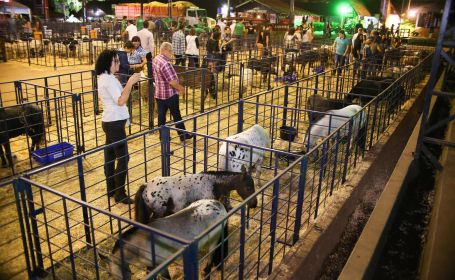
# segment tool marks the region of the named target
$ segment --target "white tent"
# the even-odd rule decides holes
[[[29,19],[31,19],[31,12],[30,8],[20,3],[13,1],[7,3],[5,2],[1,2],[0,7],[0,13],[7,14],[23,14],[28,15]]]

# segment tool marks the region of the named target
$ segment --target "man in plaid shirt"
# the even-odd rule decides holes
[[[179,65],[185,66],[185,60],[184,56],[185,48],[185,35],[183,31],[184,29],[184,25],[183,24],[179,25],[178,30],[173,33],[172,38],[172,43],[174,54],[174,56],[176,60],[175,65]]]
[[[173,46],[168,42],[163,42],[160,48],[160,54],[153,59],[153,74],[155,85],[155,98],[157,102],[158,112],[158,126],[163,126],[166,122],[166,114],[168,109],[169,109],[175,123],[182,120],[181,114],[179,108],[179,92],[185,94],[185,88],[179,84],[179,80],[176,72],[170,62],[172,56]],[[181,141],[192,138],[193,134],[188,134],[178,131]],[[186,130],[183,122],[175,125],[179,129]]]

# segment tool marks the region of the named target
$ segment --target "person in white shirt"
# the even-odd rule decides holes
[[[230,26],[231,33],[232,37],[234,34],[234,30],[236,25],[236,21],[234,20],[233,20]]]
[[[190,30],[189,35],[186,36],[186,49],[185,54],[187,55],[189,62],[189,67],[195,67],[199,68],[199,42],[198,37],[194,28],[193,26]]]
[[[128,152],[127,142],[123,141],[114,145],[109,144],[126,139],[125,127],[130,117],[126,104],[130,95],[133,85],[138,82],[140,78],[140,74],[133,74],[123,88],[119,81],[114,74],[119,71],[120,62],[116,50],[104,50],[99,56],[96,62],[95,71],[98,78],[98,93],[103,103],[102,126],[106,136],[106,146],[104,150],[104,171],[106,179],[108,197],[114,196],[115,201],[119,203],[130,204],[133,202],[128,196],[125,187],[125,182],[127,174],[129,157]],[[115,168],[115,161],[117,161],[117,165]]]
[[[148,26],[149,28],[149,21],[144,21],[143,26],[144,28],[141,30],[137,32],[137,35],[140,39],[142,48],[143,48],[146,53],[150,52],[150,53],[154,54],[154,49],[155,45],[154,44],[154,40],[153,33],[149,31]]]
[[[137,28],[134,24],[134,22],[133,20],[129,20],[128,23],[128,25],[124,32],[128,34],[128,40],[131,41],[134,36],[137,36],[138,30],[137,32]],[[121,35],[125,36],[124,34]]]
[[[224,30],[226,26],[226,25],[221,19],[221,17],[217,23],[217,24],[220,28],[221,36],[222,38],[224,34]]]
[[[354,45],[354,43],[357,38],[357,36],[362,35],[363,35],[363,30],[362,28],[358,28],[357,32],[358,30],[358,32],[353,35],[352,40],[352,45]]]

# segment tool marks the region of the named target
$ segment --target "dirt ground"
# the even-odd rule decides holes
[[[257,210],[251,210],[249,221],[250,225],[246,231],[247,242],[245,247],[246,271],[259,278],[266,277],[270,254],[274,266],[278,265],[288,249],[285,243],[291,242],[296,213],[297,186],[301,166],[297,164],[292,170],[283,175],[277,188],[277,204],[273,205],[273,187],[264,188],[260,196]],[[44,267],[54,266],[56,271],[63,279],[70,278],[71,260],[66,259],[70,251],[77,252],[75,264],[80,277],[93,279],[94,267],[88,256],[94,256],[93,251],[82,251],[85,246],[85,229],[80,206],[47,191],[32,186],[34,205],[37,209],[43,209],[45,214],[36,216],[41,247],[44,257]],[[175,131],[171,131],[171,142],[170,171],[171,175],[186,173],[200,172],[205,165],[213,169],[217,166],[218,141],[197,137],[195,142],[189,142],[182,145],[178,140]],[[134,194],[139,185],[161,174],[161,151],[158,133],[145,135],[129,142],[130,157],[128,179],[130,195]],[[124,205],[115,205],[106,198],[103,168],[103,156],[101,151],[82,157],[86,200],[92,205],[131,219],[134,210]],[[72,197],[81,198],[81,185],[76,162],[72,161],[31,176],[33,180]],[[305,214],[302,231],[313,220],[316,197],[321,197],[320,205],[325,205],[328,200],[330,189],[330,176],[340,177],[341,170],[330,170],[322,175],[322,184],[318,184],[320,173],[317,163],[307,169],[307,184],[304,195],[303,210]],[[91,226],[98,246],[107,254],[118,224],[106,215],[93,210]],[[232,254],[226,262],[225,271],[233,271],[231,277],[224,275],[225,278],[236,278],[239,258],[240,219],[237,214],[229,219]],[[279,140],[276,128],[280,120],[276,112],[264,110],[261,115],[250,111],[250,118],[245,120],[245,129],[254,122],[253,116],[259,117],[259,123],[275,129],[273,136],[275,149],[289,150],[289,142]],[[224,111],[217,120],[219,126],[207,125],[207,134],[222,138],[228,137],[237,126],[238,116],[235,111]],[[10,187],[0,189],[3,193],[0,197],[8,205],[0,215],[11,220],[8,226],[2,227],[2,233],[18,232],[16,204],[12,203],[14,193]],[[287,168],[287,163],[276,159],[278,155],[267,153],[260,183],[263,187],[279,172]],[[8,262],[12,254],[22,247],[22,241],[18,238],[5,246],[4,262]],[[19,76],[20,79],[40,77],[51,69],[32,66],[27,75]],[[25,275],[18,270],[25,265],[17,260],[17,267],[7,267],[8,278],[21,279]],[[9,62],[0,65],[0,72],[8,67],[10,72],[24,70],[24,64]],[[303,143],[306,122],[302,122],[299,132],[294,143]],[[212,122],[211,114],[198,120],[199,124]],[[171,270],[171,275],[181,278],[180,269]],[[267,103],[271,102],[266,95],[256,101]],[[276,217],[277,230],[272,231],[270,225]],[[272,207],[278,207],[278,216],[271,215]],[[18,79],[12,75],[5,79],[2,75],[2,81]],[[273,247],[275,251],[271,251],[272,243],[277,240],[281,242]],[[142,273],[136,273],[134,277],[142,277]],[[101,274],[101,278],[109,278],[107,274]],[[298,144],[293,148],[297,149],[302,147]],[[283,105],[281,99],[276,105]],[[59,69],[60,74],[67,70]],[[101,137],[96,134],[90,138]],[[62,228],[65,223],[70,227]],[[73,68],[66,73],[76,70]],[[234,195],[233,199],[240,199]],[[106,244],[100,240],[107,240]],[[220,127],[225,129],[220,132]],[[272,238],[274,233],[276,240]]]

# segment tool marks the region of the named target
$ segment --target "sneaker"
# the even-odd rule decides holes
[[[193,134],[183,133],[185,134],[180,135],[180,140],[183,142],[186,140],[192,139],[194,136]]]

